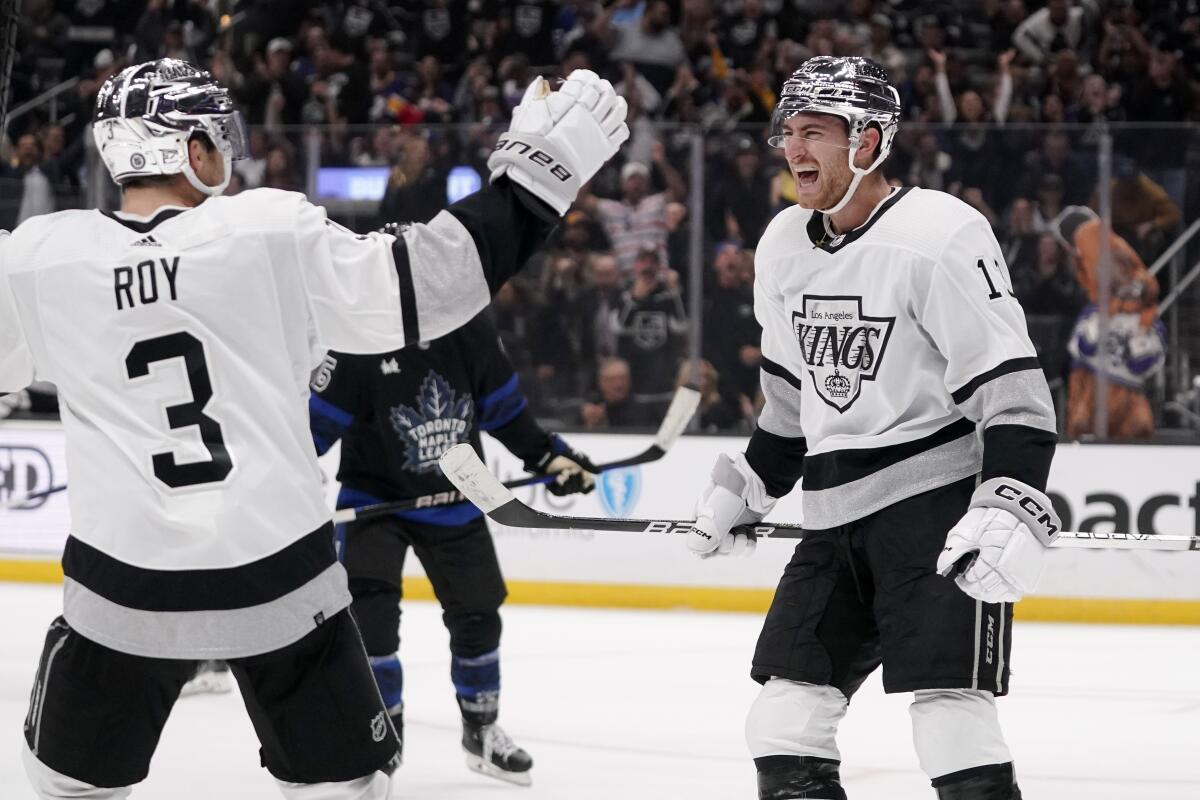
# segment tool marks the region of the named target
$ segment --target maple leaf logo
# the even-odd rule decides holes
[[[473,402],[469,393],[459,397],[441,375],[431,370],[422,382],[415,407],[401,405],[391,408],[390,419],[393,428],[405,446],[405,462],[402,468],[417,473],[428,473],[438,469],[438,459],[450,447],[469,440],[472,428]]]

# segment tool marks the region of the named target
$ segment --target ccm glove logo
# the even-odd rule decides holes
[[[994,478],[980,485],[973,494],[970,507],[996,507],[1005,509],[1021,520],[1044,545],[1048,546],[1054,542],[1061,530],[1061,523],[1048,497],[1043,493],[1021,482],[1008,478]]]
[[[548,173],[564,183],[572,179],[573,173],[548,153],[535,145],[517,138],[510,134],[504,134],[498,139],[493,152],[506,152],[518,156],[523,156],[534,164],[546,168]]]

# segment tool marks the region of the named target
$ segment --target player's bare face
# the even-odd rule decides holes
[[[225,167],[224,160],[221,154],[215,147],[207,148],[198,142],[190,142],[189,147],[189,154],[195,174],[202,182],[209,186],[219,186],[225,178]]]
[[[839,118],[824,114],[797,114],[784,122],[784,154],[795,183],[798,205],[804,208],[823,209],[832,207],[843,197],[853,176],[848,165],[847,153],[849,142],[844,122]]]

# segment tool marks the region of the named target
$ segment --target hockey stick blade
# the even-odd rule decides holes
[[[650,446],[635,456],[598,465],[597,471],[602,472],[649,463],[661,459],[671,448],[683,433],[698,407],[701,397],[700,392],[693,386],[681,386],[676,392]],[[439,492],[433,494],[397,501],[391,501],[338,510],[333,515],[333,524],[340,524],[362,519],[408,510],[431,508],[463,502],[464,496],[451,492]],[[554,476],[534,475],[503,483],[509,490],[550,482]]]
[[[670,534],[686,533],[693,525],[693,520],[671,519],[626,519],[551,515],[532,508],[522,502],[490,472],[468,444],[459,444],[447,451],[440,460],[441,468],[451,482],[473,503],[496,522],[510,527],[564,530],[588,530],[600,532],[665,533]],[[1066,531],[1061,533],[1054,547],[1071,548],[1176,550],[1200,550],[1200,537],[1163,535]],[[760,538],[800,539],[803,535],[803,526],[798,524],[762,522],[739,529]]]

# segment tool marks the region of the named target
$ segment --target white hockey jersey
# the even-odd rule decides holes
[[[1057,428],[1050,396],[999,246],[986,220],[964,203],[944,193],[913,188],[893,190],[864,225],[840,237],[827,229],[825,216],[796,206],[777,214],[765,232],[756,253],[755,308],[762,330],[762,385],[766,400],[758,429],[802,448],[803,522],[811,529],[831,528],[861,518],[905,498],[981,472],[985,441],[1002,473],[1016,456],[1000,451],[1034,439],[1043,452],[1030,457],[1038,462]],[[794,476],[763,476],[769,491],[788,491]],[[752,462],[760,473],[772,471],[770,457]]]
[[[300,194],[263,189],[208,200],[196,208],[162,208],[150,219],[93,211],[67,211],[30,219],[0,243],[0,391],[16,391],[38,378],[58,385],[66,439],[73,527],[64,556],[66,620],[83,635],[112,648],[141,655],[195,658],[234,657],[269,651],[294,641],[350,602],[343,570],[335,559],[307,410],[310,375],[328,349],[359,353],[383,352],[448,333],[477,314],[518,262],[491,275],[472,238],[489,232],[468,228],[493,205],[498,210],[494,234],[520,239],[511,187],[488,187],[467,214],[440,213],[429,225],[410,226],[400,240],[385,234],[357,235],[335,224]],[[485,257],[503,258],[503,245]]]

